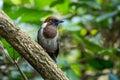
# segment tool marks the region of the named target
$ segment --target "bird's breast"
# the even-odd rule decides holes
[[[50,38],[50,39],[54,38],[57,34],[57,27],[55,26],[46,26],[43,30],[43,36],[46,38]]]

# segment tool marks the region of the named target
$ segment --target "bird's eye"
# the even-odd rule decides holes
[[[55,20],[55,22],[58,22],[58,20]]]
[[[50,19],[50,22],[53,23],[57,22],[58,21],[54,19]]]

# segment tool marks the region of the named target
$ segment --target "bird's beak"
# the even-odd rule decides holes
[[[57,23],[62,23],[65,22],[61,20]]]

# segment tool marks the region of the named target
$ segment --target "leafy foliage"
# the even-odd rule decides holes
[[[18,52],[13,48],[11,46],[5,39],[2,39],[1,41],[4,45],[4,46],[7,50],[9,54],[9,56],[13,59],[17,59],[19,56]]]
[[[63,19],[64,23],[60,25],[59,30],[61,37],[61,43],[60,54],[58,58],[58,66],[62,68],[62,69],[66,74],[70,80],[80,80],[78,79],[85,80],[105,80],[105,76],[107,76],[107,80],[119,80],[120,78],[120,73],[119,75],[120,69],[120,61],[119,63],[120,57],[119,59],[120,53],[120,35],[119,37],[120,31],[120,1],[118,0],[50,0],[52,1],[44,0],[0,0],[1,4],[3,2],[2,8],[14,21],[21,29],[27,32],[32,37],[36,40],[37,39],[33,37],[37,34],[37,31],[42,23],[42,19],[47,17],[51,15],[56,16]],[[22,60],[18,63],[21,65],[21,64],[24,66],[21,66],[22,70],[28,75],[28,78],[32,78],[34,80],[41,79],[39,75],[36,76],[37,73],[27,65],[29,67],[24,67],[27,63]],[[15,59],[19,56],[17,52],[3,39],[1,39],[2,42],[4,46],[7,50],[10,56],[10,57]],[[7,78],[11,78],[13,80],[17,79],[21,79],[20,75],[19,73],[16,77],[16,78],[11,76],[7,76]],[[12,71],[14,74],[14,70],[9,70],[11,69],[10,67],[16,68],[12,65],[9,65],[8,69],[10,69],[7,71],[11,71],[11,73],[7,73],[5,74],[12,75]],[[4,66],[8,66],[7,62]],[[5,76],[4,74],[3,77]]]

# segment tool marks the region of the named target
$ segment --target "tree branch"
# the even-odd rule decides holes
[[[16,26],[13,22],[4,12],[0,10],[0,36],[1,36],[7,40],[11,45],[11,46],[19,52],[19,54],[27,60],[40,74],[45,80],[68,80],[67,78],[61,70],[48,55],[39,44],[38,44],[28,36],[25,32],[21,31],[19,27]]]

